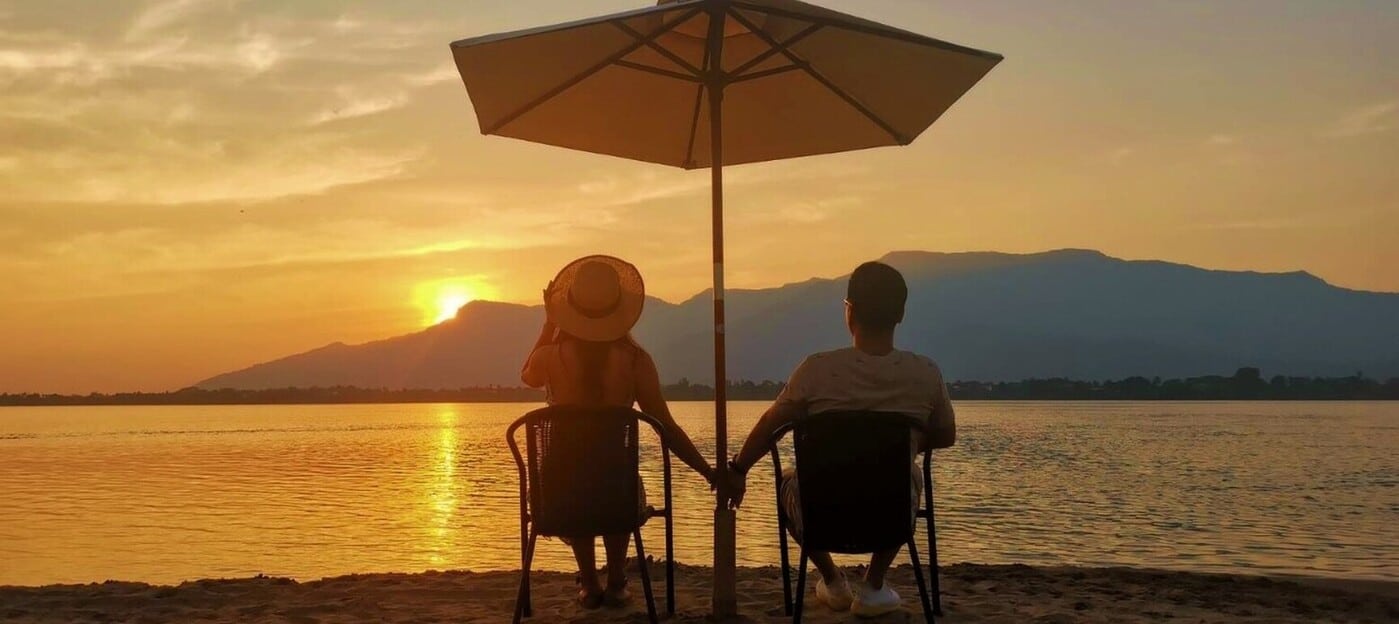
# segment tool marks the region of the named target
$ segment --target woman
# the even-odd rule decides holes
[[[664,424],[672,452],[712,484],[714,470],[674,420],[661,393],[658,373],[652,357],[628,334],[640,317],[645,298],[643,280],[635,266],[610,256],[588,256],[568,264],[543,293],[547,317],[540,335],[522,370],[522,381],[531,387],[545,387],[550,405],[616,406],[637,408]],[[594,537],[569,539],[580,570],[579,605],[592,610],[602,605],[619,606],[627,601],[625,566],[629,534],[603,536],[607,559],[607,581],[604,587],[595,566]]]

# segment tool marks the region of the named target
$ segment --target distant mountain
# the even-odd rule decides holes
[[[910,285],[908,312],[899,333],[899,346],[929,355],[940,363],[948,378],[993,381],[1045,377],[1104,379],[1133,375],[1181,377],[1257,366],[1267,374],[1338,376],[1360,371],[1380,379],[1399,375],[1399,294],[1355,291],[1335,287],[1305,272],[1274,274],[1209,270],[1158,261],[1123,261],[1094,251],[1063,250],[1036,254],[895,252],[882,259],[903,271]],[[519,385],[518,370],[543,321],[543,307],[475,301],[461,308],[456,318],[416,333],[355,346],[338,343],[198,382],[199,388],[259,388],[349,385],[370,388],[451,388],[488,385]],[[729,374],[732,379],[784,379],[806,353],[849,344],[842,317],[845,278],[812,280],[768,289],[731,291],[727,294]],[[678,305],[650,298],[635,336],[655,355],[664,381],[712,382],[711,294],[706,291]]]

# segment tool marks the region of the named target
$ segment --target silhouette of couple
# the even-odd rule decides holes
[[[589,256],[567,265],[543,293],[547,317],[538,339],[523,368],[522,379],[530,387],[545,387],[551,405],[633,406],[663,423],[675,455],[707,480],[736,508],[743,502],[748,471],[766,453],[769,437],[780,427],[806,415],[834,411],[865,410],[908,414],[929,421],[930,436],[915,435],[910,451],[951,446],[955,440],[954,414],[939,367],[929,358],[894,348],[895,327],[903,320],[908,288],[900,272],[884,263],[862,263],[849,277],[844,313],[854,346],[809,356],[795,369],[781,394],[766,411],[723,473],[724,481],[673,418],[661,393],[660,378],[652,357],[629,334],[641,315],[645,297],[643,280],[635,266],[611,256]],[[820,574],[816,599],[832,609],[870,617],[900,608],[901,598],[883,579],[899,549],[873,553],[864,578],[850,583],[826,552],[810,554]],[[587,609],[624,604],[628,599],[625,571],[628,534],[603,536],[607,560],[605,585],[596,568],[593,537],[569,540],[580,569],[579,605]],[[783,476],[780,496],[794,534],[802,531],[796,472],[790,469]],[[916,504],[922,488],[922,475],[914,474],[912,495]]]

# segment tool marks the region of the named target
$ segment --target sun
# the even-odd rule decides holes
[[[455,318],[459,309],[473,301],[489,296],[489,289],[477,281],[469,280],[449,280],[420,284],[415,288],[414,301],[421,312],[423,325],[436,325]]]
[[[437,303],[437,313],[432,324],[437,324],[455,317],[459,309],[474,299],[471,295],[463,293],[455,293],[445,292],[440,294]]]

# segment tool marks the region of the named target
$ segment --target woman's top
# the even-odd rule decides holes
[[[652,365],[648,355],[637,345],[626,339],[595,346],[606,352],[594,362],[587,362],[583,350],[596,345],[583,345],[575,340],[565,340],[557,343],[541,345],[532,352],[522,372],[523,381],[534,387],[546,386],[548,395],[548,403],[552,405],[597,405],[631,407],[637,399],[638,380],[642,377],[642,367]],[[600,371],[585,371],[586,367],[599,365]],[[602,387],[588,387],[595,383]]]

